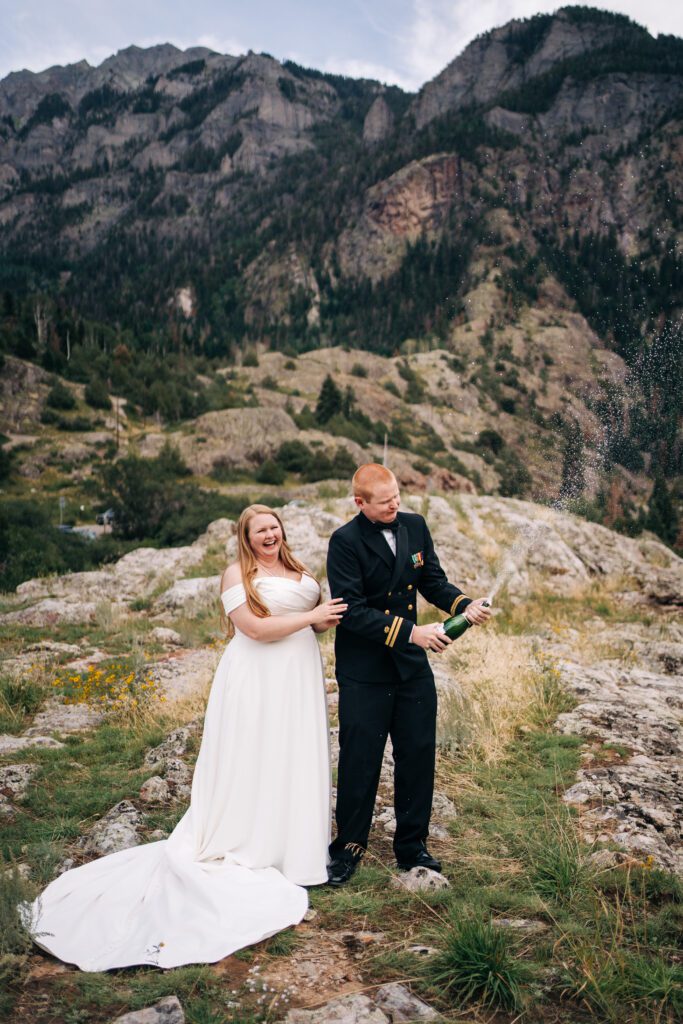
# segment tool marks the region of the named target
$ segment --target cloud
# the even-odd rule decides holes
[[[555,0],[478,0],[477,4],[468,0],[413,0],[410,31],[406,33],[398,55],[403,78],[416,88],[439,73],[448,64],[477,36],[516,18],[527,18],[539,13],[552,13],[563,5]],[[683,4],[671,4],[669,0],[598,0],[593,6],[627,15],[654,34],[662,33],[683,35]]]
[[[413,90],[412,78],[401,73],[385,65],[358,59],[332,56],[325,59],[321,70],[335,74],[339,74],[355,78],[373,79],[391,85],[397,85],[409,91]]]

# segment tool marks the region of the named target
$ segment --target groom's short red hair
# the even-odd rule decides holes
[[[375,463],[368,463],[359,467],[353,477],[352,482],[353,495],[360,497],[365,501],[371,500],[376,486],[390,483],[395,480],[394,474],[385,466]]]

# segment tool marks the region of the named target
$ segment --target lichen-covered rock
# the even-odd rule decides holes
[[[183,641],[179,633],[172,629],[164,627],[154,627],[150,633],[150,639],[162,644],[169,646],[182,646]]]
[[[388,1024],[388,1018],[366,995],[356,993],[334,1000],[313,1010],[291,1009],[284,1018],[285,1024]]]
[[[139,1010],[133,1011],[117,1017],[110,1024],[185,1024],[186,1019],[178,997],[173,995],[164,998],[152,1006]]]
[[[408,1022],[439,1020],[440,1014],[435,1009],[413,994],[405,985],[395,982],[381,986],[374,994],[374,1002],[387,1016],[393,1024],[406,1024]]]
[[[140,833],[145,821],[144,816],[126,799],[116,805],[77,842],[84,853],[90,856],[103,856],[137,846],[143,841]]]
[[[392,875],[391,884],[394,888],[404,889],[410,892],[416,892],[448,888],[450,884],[447,878],[440,873],[424,867],[414,867],[410,871],[402,872]]]
[[[35,764],[24,763],[20,764],[13,764],[0,767],[0,794],[10,800],[16,802],[23,800],[27,794],[31,780],[39,770],[39,766]]]
[[[142,801],[146,803],[165,803],[169,801],[171,796],[170,789],[167,782],[159,776],[153,776],[145,781],[141,787],[139,796]]]
[[[18,751],[37,747],[55,749],[63,747],[64,743],[55,739],[54,737],[45,735],[17,736],[5,734],[0,736],[0,755],[12,754]]]
[[[162,743],[148,751],[144,759],[145,765],[152,767],[163,766],[169,758],[181,758],[187,751],[190,745],[201,731],[202,721],[198,719],[186,725],[179,727],[169,734]]]

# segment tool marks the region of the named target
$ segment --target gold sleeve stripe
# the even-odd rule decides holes
[[[464,600],[469,600],[468,595],[461,594],[456,598],[451,607],[450,612],[451,615],[454,615],[459,604]]]
[[[385,643],[388,647],[393,647],[394,644],[399,632],[401,624],[405,620],[401,617],[396,616],[393,621],[389,633],[386,638]]]

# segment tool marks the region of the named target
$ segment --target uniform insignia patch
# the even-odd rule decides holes
[[[415,569],[422,567],[424,565],[424,561],[423,552],[421,551],[411,555],[412,564]]]

